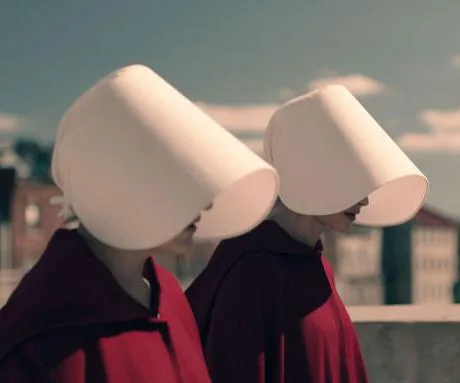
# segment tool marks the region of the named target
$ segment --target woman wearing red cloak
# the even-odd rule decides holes
[[[346,232],[352,223],[376,226],[396,225],[411,219],[422,205],[427,194],[428,182],[425,177],[351,94],[342,86],[330,86],[289,101],[275,112],[266,130],[264,148],[265,157],[278,171],[280,178],[279,198],[269,218],[254,230],[237,238],[224,241],[218,246],[208,265],[187,290],[186,294],[196,317],[212,381],[217,383],[367,383],[367,375],[354,327],[336,290],[332,269],[322,254],[321,235],[327,230]]]
[[[60,229],[55,233],[39,261],[25,276],[0,313],[0,383],[81,383],[86,382],[109,383],[207,383],[209,379],[194,318],[183,292],[173,275],[155,263],[152,257],[174,252],[174,247],[190,248],[193,236],[210,237],[228,237],[241,234],[259,224],[270,209],[277,194],[277,175],[275,170],[255,155],[149,68],[133,64],[107,76],[82,95],[64,115],[58,129],[52,163],[53,178],[62,191],[67,210],[73,210],[80,223],[79,229]]]

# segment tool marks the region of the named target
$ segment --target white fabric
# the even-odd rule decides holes
[[[428,180],[347,89],[342,86],[332,85],[294,99],[279,108],[272,117],[267,128],[264,143],[264,157],[278,170],[280,177],[280,198],[287,207],[296,212],[308,215],[326,215],[343,211],[368,196],[370,201],[369,205],[363,208],[357,218],[357,223],[373,226],[384,226],[400,224],[412,218],[421,207],[427,195],[429,185]]]
[[[51,197],[49,201],[51,205],[57,205],[61,206],[61,210],[57,216],[62,218],[64,222],[75,217],[75,215],[71,206],[65,201],[64,196],[59,195],[57,196]]]
[[[212,202],[213,208],[203,214],[196,234],[197,238],[226,238],[244,233],[260,223],[270,211],[278,190],[278,177],[276,171],[215,122],[152,70],[142,65],[132,65],[114,72],[100,81],[78,99],[64,115],[58,128],[52,163],[53,178],[63,192],[66,204],[70,205],[81,223],[100,241],[113,247],[125,249],[145,249],[157,246],[173,238],[185,228]]]
[[[62,219],[61,226],[67,228],[73,229],[79,227],[79,223],[77,218],[70,204],[66,201],[62,195],[58,195],[53,197],[49,199],[50,204],[56,206],[60,206],[61,208],[60,213],[59,211],[58,216]]]

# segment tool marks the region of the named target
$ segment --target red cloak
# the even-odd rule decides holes
[[[314,249],[293,239],[276,223],[267,221],[251,232],[239,237],[224,241],[218,246],[207,267],[188,289],[186,293],[197,320],[211,378],[214,383],[367,383],[367,376],[354,327],[334,285],[332,269],[321,253],[322,247],[320,241]]]
[[[186,299],[173,275],[150,260],[146,264],[145,272],[151,286],[151,311],[138,303],[121,288],[107,268],[96,258],[76,231],[57,230],[40,260],[23,279],[6,304],[0,311],[0,383],[32,383],[36,382],[73,383],[93,382],[102,383],[164,383],[208,383],[209,379],[194,318]]]

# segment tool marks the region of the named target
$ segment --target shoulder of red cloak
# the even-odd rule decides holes
[[[209,320],[209,313],[214,303],[219,287],[226,275],[233,265],[243,255],[238,250],[238,240],[232,239],[222,241],[218,245],[205,268],[186,289],[185,294],[194,315],[199,331],[201,340],[206,332]]]
[[[69,274],[65,270],[67,263],[66,255],[70,255],[75,245],[72,240],[76,236],[73,232],[61,229],[54,233],[39,260],[30,271],[26,273],[5,304],[0,310],[0,361],[15,347],[32,337],[64,323],[72,315],[67,313],[68,309],[75,312],[68,294],[68,286],[74,282],[75,278],[69,278]],[[78,285],[71,290],[79,290]],[[74,274],[80,270],[72,270]],[[77,245],[76,251],[80,250]]]
[[[78,264],[78,269],[73,268],[71,275],[66,271],[68,260],[73,256],[72,252],[79,252],[83,249],[73,241],[75,233],[65,230],[58,230],[53,236],[44,252],[37,263],[22,279],[5,304],[0,310],[0,361],[14,348],[35,336],[55,328],[80,324],[84,324],[87,319],[88,310],[83,310],[79,305],[79,297],[93,293],[92,286],[81,278],[82,270],[87,264],[92,262],[91,257],[81,257],[81,264]],[[64,241],[55,239],[64,236]]]
[[[30,275],[26,274],[14,292],[13,292],[4,306],[0,311],[0,361],[15,347],[37,333],[36,323],[41,321],[47,314],[45,306],[41,311],[39,306],[42,301],[41,290],[34,287],[34,283],[29,283]]]
[[[218,295],[224,285],[230,285],[239,280],[239,275],[233,275],[229,277],[236,265],[240,265],[243,260],[249,260],[242,265],[245,272],[254,277],[254,282],[261,278],[264,271],[268,272],[271,266],[280,266],[280,261],[282,258],[278,254],[265,251],[258,251],[253,249],[252,244],[248,245],[246,241],[243,237],[239,237],[223,241],[219,245],[214,252],[209,263],[203,271],[192,283],[186,291],[186,295],[192,309],[200,333],[200,337],[203,342],[206,337],[211,319],[211,315]]]
[[[196,308],[196,313],[202,317],[200,329],[201,339],[212,381],[247,381],[250,376],[250,381],[258,381],[261,376],[260,369],[264,370],[262,354],[267,352],[270,356],[276,354],[275,344],[270,341],[271,337],[267,338],[267,328],[279,329],[282,325],[281,305],[283,293],[285,289],[284,281],[285,277],[282,257],[277,254],[262,252],[248,252],[241,256],[231,267],[220,284],[215,288],[213,300],[208,307]],[[269,311],[275,315],[266,315]]]

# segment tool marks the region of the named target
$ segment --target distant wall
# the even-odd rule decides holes
[[[369,373],[370,382],[375,383],[460,383],[460,305],[449,305],[429,306],[410,305],[406,306],[384,306],[348,307],[349,312],[356,326]]]

